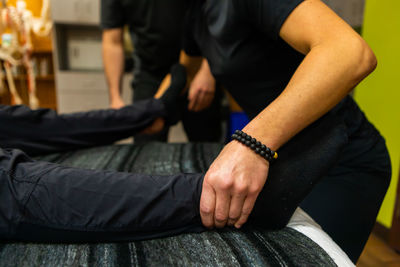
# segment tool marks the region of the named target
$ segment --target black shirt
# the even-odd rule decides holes
[[[186,24],[191,26],[186,29],[184,48],[188,54],[196,55],[200,52],[209,62],[211,70],[216,79],[224,85],[250,117],[254,117],[260,112],[283,91],[304,56],[293,49],[279,37],[280,28],[289,15],[303,0],[197,0],[192,3]]]
[[[292,48],[279,37],[281,26],[290,14],[303,0],[194,0],[189,10],[186,24],[184,44],[184,48],[187,53],[194,55],[201,54],[207,58],[212,72],[218,81],[222,83],[244,110],[250,118],[255,117],[273,101],[283,91],[302,60],[304,56]],[[359,160],[360,156],[359,152],[369,150],[376,142],[377,138],[381,138],[375,128],[369,123],[352,98],[348,96],[332,109],[329,114],[340,117],[346,125],[345,134],[349,136],[349,143],[342,158],[343,162]],[[369,141],[363,140],[354,141],[362,135],[369,136]],[[329,120],[330,116],[323,116],[320,120],[325,118]],[[337,127],[333,123],[331,127]]]
[[[161,77],[168,73],[171,65],[178,61],[181,47],[181,40],[183,20],[186,8],[186,0],[102,0],[101,5],[102,9],[101,14],[101,25],[103,29],[118,28],[128,24],[134,46],[135,71],[145,71],[157,76]]]

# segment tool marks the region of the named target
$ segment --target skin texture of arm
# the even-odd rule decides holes
[[[376,68],[376,59],[372,51],[361,37],[322,2],[318,0],[306,0],[299,5],[286,20],[280,31],[281,38],[298,51],[306,55],[282,94],[267,107],[242,130],[264,143],[272,149],[277,150],[291,138],[303,129],[326,113],[348,94],[350,90]],[[269,163],[245,146],[233,140],[223,150],[209,169],[204,180],[200,206],[200,211],[203,224],[207,227],[223,227],[228,224],[240,228],[248,219],[258,195],[265,183],[268,175]]]
[[[124,67],[124,59],[123,36],[123,28],[116,28],[114,29],[107,29],[103,31],[102,40],[102,50],[105,72],[109,89],[110,103],[110,107],[115,109],[119,109],[125,105],[122,99],[121,94],[121,84]]]

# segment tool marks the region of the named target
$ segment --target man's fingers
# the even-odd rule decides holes
[[[197,105],[199,92],[198,90],[190,90],[188,97],[189,102],[188,106],[188,110],[193,111],[194,111],[195,106]]]
[[[196,104],[194,108],[194,111],[197,112],[203,110],[205,106],[206,97],[206,93],[204,91],[200,91],[198,95],[197,94],[197,99]]]
[[[238,221],[241,216],[245,200],[245,195],[239,193],[232,196],[230,205],[228,225],[231,226],[232,226]]]
[[[214,217],[215,221],[215,226],[218,228],[223,228],[227,224],[229,212],[231,198],[230,193],[228,190],[220,190],[216,192],[216,205]]]
[[[214,225],[214,215],[216,199],[215,191],[214,190],[208,183],[204,182],[203,184],[201,197],[200,204],[200,213],[202,222],[205,227],[212,228]]]
[[[205,91],[200,91],[196,96],[197,98],[195,106],[193,107],[193,111],[198,112],[203,110],[209,107],[211,104],[214,98],[214,94],[213,92]]]
[[[211,104],[214,98],[214,93],[210,92],[206,92],[206,93],[204,97],[203,105],[202,109],[204,109],[208,108]]]
[[[197,90],[191,90],[191,91],[188,97],[189,102],[188,109],[192,111],[197,112],[209,107],[214,97],[214,92],[206,91],[208,90],[199,89]]]
[[[241,212],[240,218],[238,220],[234,225],[236,228],[240,228],[242,225],[246,223],[250,214],[253,209],[255,202],[257,198],[258,194],[254,194],[252,195],[248,195],[244,202],[243,208]]]
[[[188,97],[189,100],[192,100],[194,97],[195,99],[195,97],[199,90],[195,90],[195,88],[192,84],[189,88]]]
[[[201,96],[200,98],[201,100],[199,101],[198,110],[196,111],[201,111],[209,107],[213,99],[214,94],[212,92],[204,91],[203,91]]]
[[[188,110],[193,111],[194,111],[195,108],[197,104],[197,100],[198,102],[197,98],[192,98],[194,99],[190,100],[189,99]]]

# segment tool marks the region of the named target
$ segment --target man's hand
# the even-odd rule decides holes
[[[116,98],[111,100],[110,105],[111,108],[114,109],[119,109],[125,106],[125,104],[123,100],[119,97]]]
[[[202,193],[200,203],[200,213],[203,225],[209,228],[215,227],[221,228],[227,225],[239,228],[246,222],[254,206],[255,202],[267,179],[269,167],[269,163],[260,156],[256,154],[247,147],[233,140],[223,149],[206,174],[203,184]]]
[[[201,111],[209,107],[214,99],[215,89],[215,80],[210,71],[208,64],[206,60],[204,60],[199,70],[190,85],[188,98],[189,102],[188,109],[195,112]]]

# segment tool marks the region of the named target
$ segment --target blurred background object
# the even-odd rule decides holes
[[[50,9],[50,0],[37,1],[11,0],[7,1],[3,0],[1,4],[0,34],[2,34],[2,41],[0,53],[1,65],[5,67],[0,69],[1,73],[1,93],[0,103],[9,104],[27,104],[32,108],[47,107],[52,108],[56,108],[54,102],[55,95],[54,80],[52,69],[51,41],[50,36],[52,25],[49,15]],[[46,68],[45,75],[39,75],[37,64],[39,60]],[[8,89],[6,89],[3,80],[7,80]],[[37,89],[39,83],[40,90]],[[43,100],[43,104],[39,103]]]

